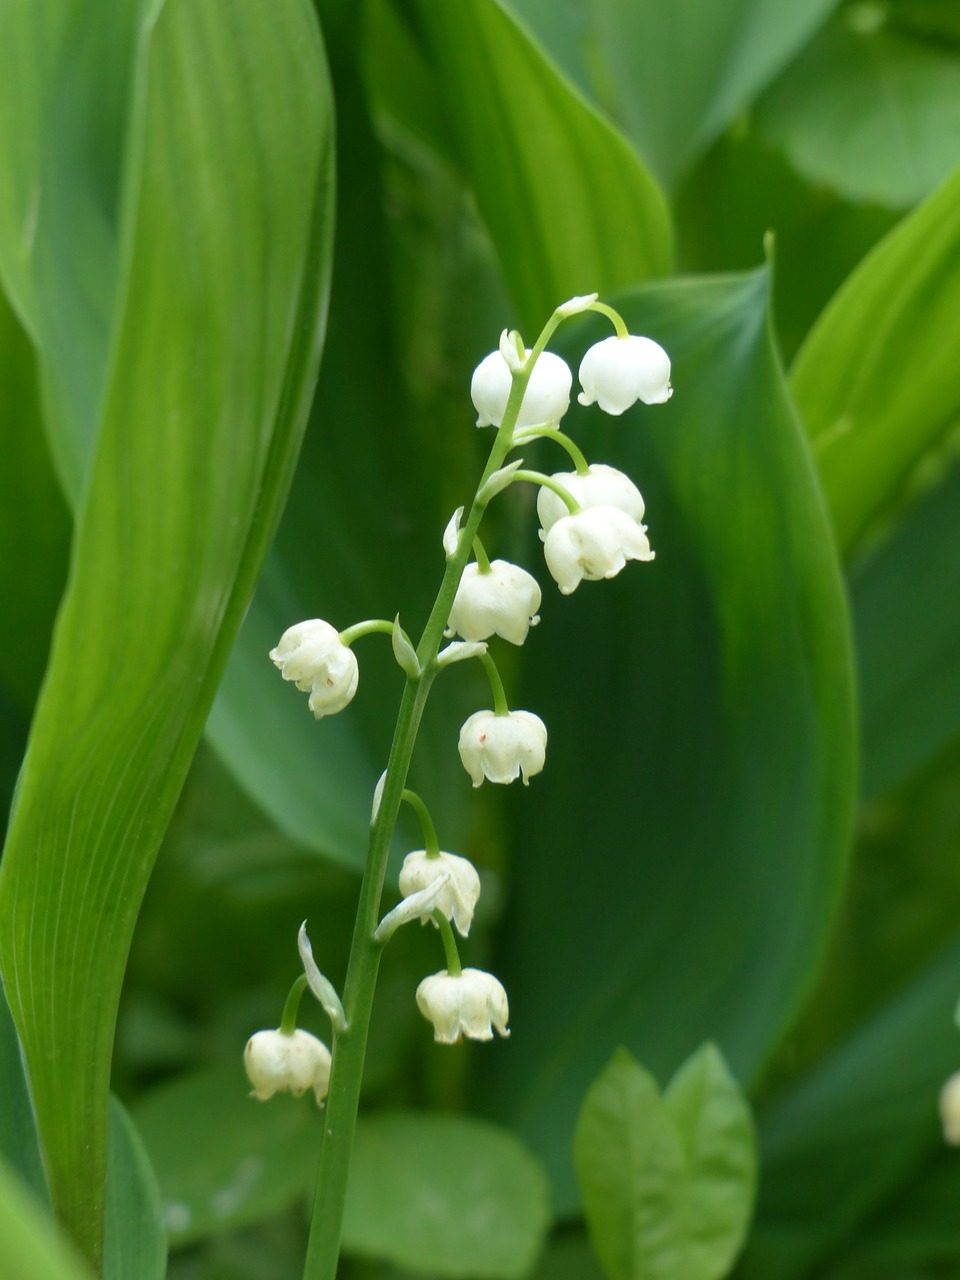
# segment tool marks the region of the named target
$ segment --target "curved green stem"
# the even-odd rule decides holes
[[[513,473],[512,481],[522,481],[532,483],[549,489],[562,499],[571,514],[575,514],[581,510],[581,505],[573,496],[568,489],[553,478],[537,471],[522,469]]]
[[[589,475],[589,466],[583,453],[569,436],[552,427],[532,427],[523,429],[516,433],[514,440],[516,445],[520,445],[536,439],[546,439],[553,440],[564,448],[574,463],[578,475]]]
[[[463,973],[458,950],[453,931],[447,918],[439,909],[434,909],[432,915],[439,928],[445,951],[447,974],[452,977],[459,977]]]
[[[426,804],[418,794],[409,789],[404,789],[401,798],[409,804],[416,812],[421,825],[425,844],[425,852],[428,858],[435,858],[439,856],[440,850],[436,829]]]
[[[279,1029],[281,1033],[289,1035],[296,1029],[297,1019],[302,995],[307,986],[308,982],[306,975],[302,973],[293,983],[285,1003]]]
[[[608,305],[595,300],[587,309],[594,311],[603,315],[610,319],[614,325],[617,337],[621,338],[625,338],[629,336],[629,331],[623,319],[617,311]]]
[[[480,575],[491,572],[491,566],[489,558],[481,541],[478,535],[473,538],[473,550]]]
[[[352,625],[339,633],[339,638],[343,644],[349,646],[362,636],[375,633],[384,633],[392,636],[394,629],[394,623],[383,619],[370,619]]]
[[[505,694],[504,686],[494,659],[488,651],[480,654],[480,660],[483,664],[488,676],[493,696],[495,714],[499,716],[509,715],[509,706]]]

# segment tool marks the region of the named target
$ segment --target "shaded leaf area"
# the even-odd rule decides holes
[[[846,281],[811,330],[791,369],[791,389],[811,438],[831,516],[842,551],[849,552],[872,523],[902,495],[907,477],[928,451],[937,448],[960,414],[960,366],[953,357],[953,323],[960,295],[960,175],[960,170],[886,237]]]
[[[682,1065],[662,1096],[654,1078],[621,1048],[590,1087],[580,1111],[574,1141],[574,1154],[588,1228],[597,1254],[610,1280],[722,1280],[742,1245],[751,1209],[756,1179],[756,1153],[750,1110],[715,1046],[706,1045]]]
[[[94,1274],[67,1240],[59,1235],[47,1210],[15,1175],[5,1160],[0,1159],[0,1263],[4,1275],[20,1280],[93,1280]]]
[[[955,470],[900,521],[889,540],[853,568],[850,578],[859,667],[863,753],[862,793],[867,799],[879,795],[886,787],[902,782],[960,735],[960,519],[960,470]]]
[[[119,268],[118,230],[122,215],[122,166],[138,26],[148,5],[79,0],[39,8],[28,0],[14,0],[0,16],[0,147],[6,159],[0,189],[0,277],[17,313],[41,355],[40,366],[47,426],[61,484],[75,502],[94,449],[112,332]]]
[[[512,1134],[489,1123],[463,1117],[398,1110],[363,1115],[357,1131],[344,1229],[344,1248],[348,1252],[437,1276],[509,1278],[527,1275],[542,1244],[550,1215],[545,1181],[536,1161]],[[171,1239],[175,1247],[262,1221],[292,1203],[302,1201],[312,1187],[322,1120],[310,1095],[300,1100],[278,1095],[265,1105],[252,1099],[237,1056],[235,1063],[186,1076],[154,1091],[140,1101],[134,1112],[162,1187]]]
[[[761,99],[757,109],[757,127],[767,141],[783,149],[793,166],[811,182],[820,183],[853,201],[866,201],[906,209],[929,195],[960,162],[960,51],[900,32],[879,7],[850,6],[831,20]]]
[[[0,648],[0,682],[21,713],[31,713],[46,662],[48,641],[67,568],[69,518],[49,461],[38,396],[36,363],[25,335],[0,290],[0,455],[4,459],[0,472],[0,632],[11,641]]]
[[[778,343],[786,360],[792,358],[821,312],[864,256],[898,222],[899,213],[873,205],[852,204],[800,177],[782,155],[764,143],[751,118],[746,118],[717,141],[683,183],[673,204],[677,228],[679,269],[687,273],[750,269],[760,260],[766,236],[772,231],[776,269],[773,311]]]
[[[741,1271],[742,1279],[784,1280],[822,1274],[816,1268],[890,1196],[895,1204],[940,1141],[937,1102],[940,1086],[957,1065],[960,1044],[952,1013],[956,1004],[960,941],[955,940],[876,1014],[760,1115],[762,1178],[757,1218]]]
[[[116,1006],[133,925],[150,869],[286,493],[316,369],[325,289],[326,185],[330,124],[321,52],[312,14],[295,0],[266,14],[255,3],[194,9],[172,0],[149,9],[138,47],[133,114],[124,162],[119,301],[96,442],[78,512],[71,570],[0,876],[0,944],[8,998],[22,1034],[54,1204],[91,1259],[100,1256],[106,1145],[106,1099]],[[98,50],[89,50],[93,65],[68,68],[93,92],[97,83]],[[79,415],[72,447],[79,456],[91,443],[79,427]],[[37,68],[27,60],[19,69],[29,95]],[[54,343],[40,361],[54,367],[60,358]]]
[[[458,0],[442,5],[418,1],[415,11],[431,54],[463,167],[498,253],[505,281],[524,324],[537,331],[558,303],[575,294],[623,288],[666,273],[670,266],[672,233],[665,198],[631,147],[567,82],[499,0]]]
[[[346,1252],[387,1260],[418,1273],[448,1277],[507,1280],[527,1276],[540,1250],[549,1220],[548,1188],[541,1168],[519,1140],[506,1130],[468,1117],[403,1111],[370,1114],[360,1120],[352,1159],[343,1237]]]
[[[547,592],[541,625],[526,648],[526,704],[544,717],[550,732],[547,766],[516,810],[511,925],[505,936],[502,970],[511,998],[514,1032],[509,1054],[497,1050],[487,1094],[499,1113],[511,1115],[548,1165],[562,1213],[575,1205],[568,1151],[574,1115],[589,1082],[616,1044],[623,1043],[663,1075],[707,1036],[720,1045],[738,1078],[750,1081],[777,1042],[810,978],[834,912],[851,824],[854,781],[850,655],[845,604],[830,535],[801,432],[791,412],[767,331],[767,275],[762,273],[646,289],[621,299],[630,329],[661,340],[673,356],[675,395],[668,405],[601,422],[595,412],[572,432],[586,440],[588,458],[619,464],[642,486],[656,562],[629,568],[613,583],[586,584],[567,602]]]
[[[130,1118],[116,1098],[111,1096],[109,1120],[109,1153],[105,1218],[103,1280],[121,1280],[133,1276],[140,1280],[163,1280],[166,1273],[167,1238],[159,1189],[145,1148]]]
[[[16,1177],[41,1202],[48,1202],[48,1192],[41,1159],[31,1099],[23,1067],[18,1036],[4,996],[0,993],[0,1095],[3,1099],[3,1106],[0,1110],[0,1157],[7,1162],[11,1177]]]
[[[699,157],[768,82],[799,51],[836,4],[836,0],[726,0],[721,5],[712,0],[654,0],[641,4],[624,0],[513,0],[513,4],[568,74],[625,130],[660,180],[673,191]]]

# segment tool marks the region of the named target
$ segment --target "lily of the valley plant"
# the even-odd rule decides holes
[[[381,954],[395,930],[409,921],[434,922],[444,951],[445,966],[419,983],[415,1001],[439,1044],[509,1035],[508,995],[495,975],[461,965],[454,929],[466,939],[481,890],[480,876],[467,858],[442,850],[426,802],[405,785],[423,709],[434,681],[445,667],[467,659],[481,660],[489,677],[493,706],[476,710],[462,726],[457,749],[473,784],[527,782],[546,766],[547,728],[534,711],[511,708],[488,642],[494,636],[520,646],[538,621],[542,588],[529,570],[489,556],[478,534],[489,504],[513,483],[534,483],[546,567],[563,595],[573,593],[582,582],[613,578],[631,561],[652,561],[640,491],[630,478],[604,463],[591,464],[558,425],[570,406],[572,370],[545,346],[562,320],[593,310],[612,320],[616,333],[588,349],[580,366],[581,402],[619,416],[636,403],[661,404],[671,396],[669,356],[653,339],[628,334],[621,316],[593,295],[573,298],[555,311],[531,349],[516,331],[503,331],[498,348],[479,362],[470,385],[478,426],[497,428],[488,460],[471,503],[454,512],[441,539],[447,565],[428,620],[416,646],[396,621],[372,618],[341,630],[321,619],[291,625],[269,655],[285,679],[309,695],[308,708],[317,719],[343,711],[358,691],[359,669],[352,645],[367,633],[386,632],[406,679],[388,763],[375,792],[367,860],[342,999],[316,967],[304,929],[299,940],[305,971],[293,985],[279,1029],[254,1033],[244,1057],[255,1096],[264,1101],[277,1091],[312,1092],[326,1109],[316,1196],[305,1276],[334,1280],[369,1021]],[[412,805],[423,827],[424,847],[407,854],[399,880],[401,902],[380,919],[387,858],[401,803]],[[307,984],[332,1018],[333,1052],[295,1025],[297,1006]],[[550,475],[525,469],[513,451],[542,438],[565,450],[573,467]]]

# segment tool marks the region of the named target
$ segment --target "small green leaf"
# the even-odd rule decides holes
[[[665,1091],[665,1104],[681,1136],[686,1154],[687,1191],[684,1203],[683,1263],[677,1272],[678,1280],[719,1280],[728,1273],[745,1240],[756,1187],[756,1146],[750,1108],[719,1051],[709,1043],[696,1052],[678,1071]]]
[[[52,1218],[16,1177],[4,1160],[0,1159],[0,1274],[13,1280],[94,1280],[94,1275],[66,1240],[61,1237]]]
[[[531,1154],[510,1132],[489,1123],[461,1116],[395,1111],[360,1118],[354,1147],[343,1232],[344,1250],[433,1276],[482,1280],[518,1280],[529,1273],[542,1246],[550,1216],[545,1176]]]
[[[525,324],[538,328],[562,299],[585,293],[622,288],[665,273],[670,264],[672,235],[667,207],[659,188],[628,143],[568,83],[500,0],[418,0],[417,13],[428,39],[464,167],[497,250],[506,282]]]
[[[587,1092],[578,1118],[574,1141],[574,1157],[590,1238],[609,1280],[682,1280],[674,1265],[682,1250],[685,1155],[680,1135],[662,1100],[656,1081],[624,1049],[620,1049]]]
[[[888,24],[880,6],[859,5],[845,8],[828,24],[762,98],[756,113],[757,130],[766,143],[783,149],[792,165],[812,183],[832,189],[851,201],[907,209],[930,194],[950,173],[960,158],[960,55],[929,40],[910,39]]]
[[[159,1189],[147,1154],[132,1121],[117,1099],[111,1095],[109,1126],[109,1144],[104,1243],[104,1280],[127,1280],[134,1276],[139,1280],[162,1280],[166,1273],[166,1231]]]
[[[265,1103],[253,1099],[242,1069],[239,1046],[236,1061],[177,1079],[143,1097],[132,1113],[153,1165],[161,1193],[171,1242],[175,1247],[263,1220],[304,1196],[314,1177],[320,1132],[320,1120],[312,1094],[298,1100],[282,1094]]]
[[[869,524],[898,495],[914,467],[956,421],[960,411],[960,363],[955,358],[954,325],[960,302],[960,169],[941,188],[884,239],[845,282],[808,335],[791,370],[791,388],[812,442],[826,496],[842,551],[849,552]]]

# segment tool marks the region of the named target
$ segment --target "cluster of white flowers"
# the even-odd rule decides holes
[[[486,642],[494,636],[521,646],[538,621],[542,590],[531,572],[501,559],[489,560],[475,535],[485,504],[507,485],[522,481],[538,483],[537,510],[546,566],[563,595],[573,593],[581,582],[614,578],[629,561],[652,561],[641,493],[629,477],[604,463],[590,464],[558,426],[570,407],[573,377],[564,359],[540,347],[557,322],[591,308],[613,318],[618,334],[591,346],[579,366],[580,402],[619,416],[635,403],[662,404],[671,397],[670,361],[664,349],[649,338],[627,334],[621,318],[590,294],[559,307],[533,354],[517,333],[504,331],[499,346],[475,368],[470,387],[479,427],[494,426],[499,432],[495,455],[500,462],[511,450],[541,437],[562,445],[574,461],[576,470],[545,474],[520,470],[520,461],[499,467],[492,459],[473,507],[470,528],[477,561],[463,565],[449,609],[446,636],[462,638],[433,660],[436,668],[466,657],[481,657],[490,675],[496,709],[473,712],[461,728],[457,749],[474,786],[527,781],[544,769],[547,733],[543,720],[528,710],[510,710]],[[400,877],[401,903],[381,923],[376,935],[382,941],[409,919],[433,920],[443,930],[448,967],[422,980],[416,1002],[441,1043],[508,1035],[508,1002],[503,986],[490,973],[460,968],[450,922],[466,938],[481,888],[476,870],[466,858],[437,850],[435,832],[424,849],[407,855]],[[421,677],[420,658],[397,622],[370,621],[339,632],[327,622],[312,619],[287,629],[270,656],[285,678],[310,695],[309,708],[317,718],[343,710],[356,694],[359,672],[350,642],[370,630],[392,631],[395,655],[410,679]],[[247,1068],[259,1098],[284,1088],[325,1090],[323,1055],[328,1053],[306,1047],[307,1033],[259,1032],[247,1045]],[[466,560],[460,508],[449,521],[442,540],[448,563]],[[420,799],[405,791],[403,796],[423,809]]]

